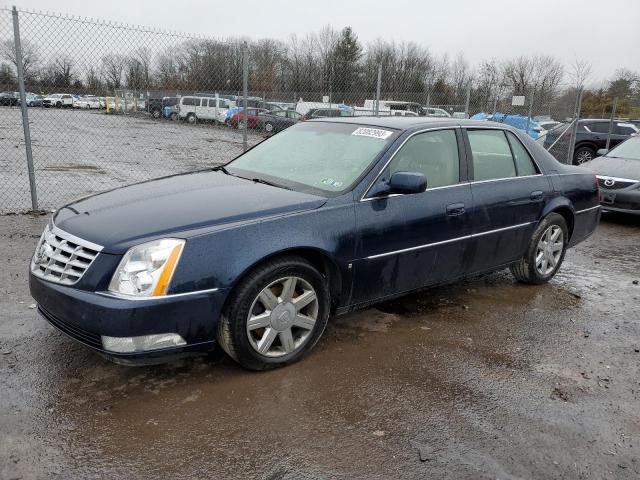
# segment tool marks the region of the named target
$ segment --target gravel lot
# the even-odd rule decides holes
[[[29,115],[37,188],[41,209],[56,208],[76,198],[130,183],[171,174],[211,167],[230,160],[242,152],[242,135],[240,131],[208,124],[193,126],[180,121],[155,120],[142,114],[134,115],[108,115],[101,111],[30,108]],[[0,107],[0,170],[0,214],[25,211],[31,208],[25,149],[20,108]],[[262,138],[250,131],[249,144],[254,144]]]
[[[569,252],[561,272],[549,285],[519,286],[506,271],[426,291],[330,321],[326,333],[310,357],[290,367],[266,373],[245,372],[220,354],[154,367],[122,367],[107,362],[57,332],[36,315],[27,287],[27,263],[45,221],[45,217],[0,216],[0,244],[5,268],[0,273],[0,478],[238,478],[291,479],[308,478],[595,479],[637,479],[640,475],[640,275],[640,219],[607,215],[592,238]],[[168,125],[169,131],[179,131],[183,125]],[[123,119],[103,118],[117,126]]]

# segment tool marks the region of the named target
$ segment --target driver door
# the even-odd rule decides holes
[[[405,292],[458,277],[464,273],[465,257],[471,232],[469,213],[472,209],[472,198],[470,186],[467,180],[467,171],[460,129],[451,128],[414,134],[399,149],[376,181],[388,181],[392,173],[400,171],[423,173],[427,180],[427,190],[421,193],[401,195],[387,195],[375,198],[365,197],[356,203],[357,255],[354,270],[353,304],[364,303],[388,296]]]

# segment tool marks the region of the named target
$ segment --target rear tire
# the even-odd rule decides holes
[[[243,367],[252,370],[265,370],[290,364],[303,358],[315,345],[323,333],[327,323],[330,309],[330,295],[327,281],[314,267],[301,257],[287,256],[269,261],[246,275],[234,289],[219,319],[217,330],[217,339],[223,350]],[[286,279],[293,279],[288,283],[293,286],[288,294],[285,285]],[[298,299],[313,299],[302,306]],[[305,326],[297,326],[301,318]],[[256,322],[265,322],[260,327]],[[269,302],[263,301],[266,296]]]
[[[575,150],[573,160],[574,165],[580,165],[595,158],[595,150],[590,147],[586,146],[582,146]]]
[[[548,282],[557,272],[563,262],[567,247],[569,237],[567,223],[563,216],[556,213],[551,213],[542,220],[533,234],[524,257],[516,263],[510,266],[511,272],[519,282],[530,284],[542,284]]]

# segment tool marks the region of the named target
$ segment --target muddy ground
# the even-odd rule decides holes
[[[311,355],[296,365],[263,374],[244,371],[220,354],[154,367],[124,367],[109,363],[56,331],[36,315],[27,287],[27,263],[45,221],[43,217],[0,216],[0,250],[4,267],[0,272],[0,479],[65,478],[252,478],[275,479],[321,478],[580,479],[637,479],[640,475],[640,284],[640,219],[607,215],[592,238],[569,252],[559,275],[547,286],[519,286],[506,271],[416,294],[331,321],[325,335]]]

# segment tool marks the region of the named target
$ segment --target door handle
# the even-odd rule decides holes
[[[451,204],[446,206],[446,214],[449,216],[457,216],[461,215],[465,213],[465,204],[463,203],[454,203],[456,204]]]
[[[541,200],[542,200],[544,196],[544,192],[540,191],[533,191],[530,196],[531,200],[536,200],[534,201]]]

